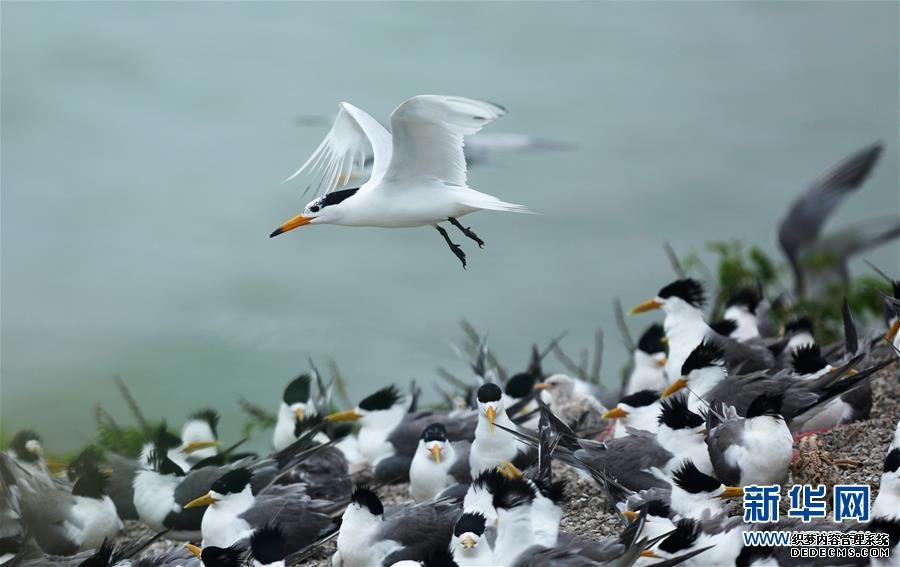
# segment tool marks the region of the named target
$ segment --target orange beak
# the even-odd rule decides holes
[[[489,428],[491,433],[495,432],[494,431],[494,422],[496,415],[496,410],[492,407],[488,406],[486,410],[486,414],[489,424]]]
[[[617,419],[627,417],[628,412],[618,406],[606,412],[602,415],[602,419],[608,420],[613,419]]]
[[[534,384],[534,389],[537,390],[544,390],[549,388],[549,387],[546,383],[542,382]]]
[[[314,217],[306,217],[302,215],[297,215],[284,223],[278,228],[270,234],[270,238],[274,237],[297,228],[311,223]]]
[[[661,308],[663,304],[654,298],[643,302],[639,304],[634,307],[629,311],[629,315],[633,315],[635,314],[642,313]]]
[[[661,398],[665,398],[671,395],[687,386],[687,381],[683,378],[679,378],[674,382],[662,393]]]
[[[894,338],[900,330],[900,319],[899,319],[893,323],[886,334],[885,339],[888,343],[892,342]]]
[[[621,513],[630,521],[634,521],[639,515],[639,513],[635,511],[626,510]]]
[[[435,462],[439,464],[441,461],[441,447],[438,445],[434,445],[429,448]]]

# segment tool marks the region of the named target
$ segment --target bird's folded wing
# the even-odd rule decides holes
[[[486,124],[505,114],[505,109],[495,104],[461,97],[433,95],[420,95],[406,101],[397,107],[391,115],[391,128],[393,139],[393,154],[384,179],[393,181],[397,180],[423,178],[437,179],[446,183],[461,186],[466,186],[466,163],[463,151],[463,137],[477,132]]]
[[[364,111],[344,101],[339,107],[339,111],[329,132],[309,159],[284,182],[291,181],[302,174],[310,181],[305,190],[314,188],[316,193],[322,192],[327,193],[347,186],[351,181],[355,181],[355,174],[364,170],[366,160],[370,150],[374,158],[370,181],[377,182],[383,177],[391,158],[391,134],[376,120]]]

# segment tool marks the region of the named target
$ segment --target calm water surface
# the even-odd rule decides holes
[[[273,407],[286,380],[313,359],[337,359],[355,396],[392,381],[432,380],[436,364],[465,372],[448,343],[460,337],[457,320],[465,316],[490,334],[490,344],[508,366],[524,366],[530,343],[567,330],[573,355],[600,325],[615,337],[610,298],[618,295],[628,304],[645,298],[673,276],[659,246],[667,238],[680,250],[701,249],[706,240],[736,237],[774,249],[774,227],[788,200],[832,162],[877,139],[889,148],[867,186],[842,209],[835,224],[898,211],[898,5],[894,3],[692,3],[477,4],[153,3],[3,3],[2,11],[2,423],[9,429],[33,425],[60,450],[92,434],[92,403],[99,402],[127,420],[110,377],[124,375],[150,414],[177,422],[200,405],[214,403],[225,413],[228,435],[241,427],[233,402],[239,394]],[[463,272],[433,229],[384,230],[319,227],[268,240],[269,232],[309,200],[281,182],[317,145],[328,125],[306,125],[308,115],[331,116],[340,100],[349,100],[383,119],[401,100],[418,93],[458,94],[502,102],[510,111],[491,131],[527,133],[577,144],[575,151],[503,155],[470,173],[472,186],[541,211],[541,217],[482,213],[466,219],[489,244],[483,252],[464,242],[471,264]],[[607,343],[606,377],[613,378],[626,355],[615,339]],[[868,256],[898,274],[897,245]]]

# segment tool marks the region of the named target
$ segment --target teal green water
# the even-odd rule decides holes
[[[610,299],[618,294],[627,305],[646,298],[673,276],[659,245],[666,238],[684,252],[713,239],[736,237],[774,249],[774,226],[792,196],[835,160],[877,139],[889,148],[870,182],[840,212],[835,224],[898,211],[898,3],[580,3],[576,4],[2,3],[2,423],[8,427],[34,426],[59,449],[91,436],[95,400],[125,419],[110,377],[122,374],[150,414],[177,422],[199,404],[214,403],[224,412],[230,435],[241,426],[233,402],[239,394],[273,407],[287,378],[305,367],[306,358],[337,360],[356,395],[388,382],[431,381],[435,365],[466,371],[447,343],[460,335],[456,321],[465,316],[490,334],[490,344],[510,367],[525,365],[530,343],[569,330],[565,344],[574,353],[590,343],[598,325],[615,337]],[[510,110],[490,131],[526,133],[577,144],[577,151],[501,156],[470,173],[472,186],[542,212],[541,217],[482,213],[466,219],[489,244],[482,252],[469,245],[470,270],[463,272],[433,229],[382,230],[316,227],[268,240],[269,232],[309,200],[281,182],[317,145],[328,126],[303,126],[299,116],[332,114],[345,99],[384,119],[398,102],[418,93],[456,94],[498,101]],[[605,371],[611,377],[626,357],[617,340],[608,340]],[[895,244],[869,256],[897,274],[900,251]]]

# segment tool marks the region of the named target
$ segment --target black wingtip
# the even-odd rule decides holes
[[[269,238],[272,238],[279,235],[283,233],[284,231],[283,229],[279,227],[279,228],[273,231],[269,236]]]

